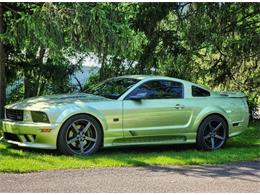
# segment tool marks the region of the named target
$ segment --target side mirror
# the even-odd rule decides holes
[[[129,100],[140,101],[145,98],[146,94],[147,93],[140,93],[138,94],[129,96],[128,99]]]

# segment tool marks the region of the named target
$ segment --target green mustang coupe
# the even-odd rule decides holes
[[[221,148],[229,137],[240,134],[248,126],[249,114],[246,98],[243,93],[217,93],[196,84],[186,81],[169,77],[134,75],[130,76],[124,76],[108,79],[85,93],[36,97],[6,106],[5,118],[1,123],[1,129],[3,133],[2,141],[24,147],[48,149],[57,149],[62,153],[71,155],[78,154],[89,155],[95,152],[101,147],[134,145],[192,143],[196,143],[199,149],[210,150]]]

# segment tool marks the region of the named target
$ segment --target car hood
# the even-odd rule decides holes
[[[29,110],[46,110],[52,107],[65,106],[69,104],[74,104],[91,102],[104,101],[110,101],[112,100],[103,97],[89,94],[81,93],[76,93],[76,94],[56,95],[42,96],[25,99],[25,100],[12,104],[6,106],[6,109],[10,109]]]

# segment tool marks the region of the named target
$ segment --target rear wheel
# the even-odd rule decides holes
[[[226,121],[221,117],[217,115],[212,115],[208,117],[201,123],[201,124],[198,130],[197,137],[197,145],[199,149],[206,150],[213,150],[221,148],[225,143],[227,139],[228,129],[228,127]]]
[[[102,142],[102,132],[101,128],[99,124],[93,117],[86,115],[77,115],[72,117],[64,123],[60,131],[58,138],[58,148],[61,153],[69,155],[90,155],[97,151],[99,148]]]

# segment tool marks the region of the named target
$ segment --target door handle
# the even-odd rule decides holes
[[[184,105],[177,104],[173,107],[176,109],[183,109],[184,107]]]

